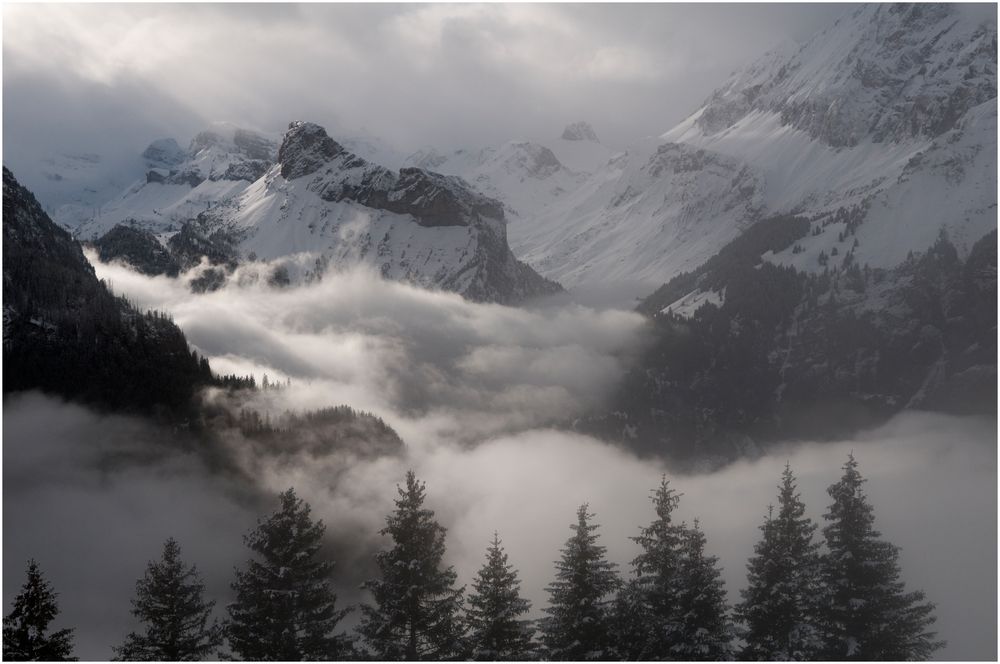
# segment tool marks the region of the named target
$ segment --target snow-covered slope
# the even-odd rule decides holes
[[[92,239],[101,236],[125,220],[133,220],[144,228],[159,233],[168,233],[178,230],[182,224],[214,206],[244,191],[250,183],[261,177],[274,162],[277,144],[271,137],[226,124],[218,124],[194,137],[187,151],[181,150],[173,139],[161,139],[153,142],[142,154],[146,172],[122,192],[74,223],[65,214],[57,212],[58,221],[74,228],[74,234],[81,239]]]
[[[510,231],[514,250],[530,264],[568,286],[613,282],[635,282],[641,288],[656,285],[662,276],[697,266],[759,217],[764,182],[757,170],[740,160],[685,145],[652,141],[630,148],[562,199],[558,205],[512,223]]]
[[[561,139],[544,145],[515,141],[499,148],[443,155],[423,150],[409,160],[462,176],[477,188],[503,201],[508,209],[510,242],[515,252],[543,274],[571,287],[632,281],[640,293],[700,264],[756,220],[788,212],[814,217],[817,231],[772,259],[817,271],[834,248],[874,267],[893,267],[911,251],[925,251],[944,227],[961,253],[996,226],[996,23],[985,12],[954,5],[885,5],[849,9],[840,20],[802,45],[787,42],[733,76],[690,117],[660,137],[631,147],[622,154],[595,157],[596,133],[584,122],[568,126]]]
[[[592,128],[582,121],[567,127],[561,138],[543,141],[513,140],[501,145],[475,149],[462,149],[444,154],[432,148],[425,148],[406,157],[405,164],[461,177],[481,192],[502,201],[511,224],[512,239],[519,220],[536,218],[542,211],[559,204],[569,192],[575,191],[594,173],[607,165],[614,152],[599,142]]]
[[[476,300],[510,303],[559,290],[558,285],[544,279],[514,257],[507,244],[504,215],[501,204],[474,191],[463,180],[413,167],[393,171],[362,159],[333,140],[317,124],[297,122],[291,124],[278,152],[278,163],[241,193],[206,211],[199,219],[209,227],[222,228],[234,238],[244,259],[286,259],[288,273],[305,278],[319,278],[325,270],[368,264],[386,277],[457,292]]]
[[[817,219],[816,232],[773,259],[808,270],[822,270],[821,255],[853,253],[855,260],[876,267],[893,267],[911,251],[925,251],[944,228],[962,254],[997,225],[996,198],[996,23],[964,7],[952,5],[885,5],[866,5],[852,11],[800,47],[786,45],[732,76],[697,112],[661,137],[665,140],[710,149],[745,160],[761,169],[766,183],[765,214],[800,213]],[[839,209],[841,222],[829,223]]]
[[[762,204],[763,179],[743,162],[707,151],[650,140],[617,154],[599,143],[595,131],[585,122],[569,124],[560,138],[544,142],[513,141],[496,148],[457,151],[446,155],[427,148],[410,156],[407,162],[462,176],[480,191],[503,201],[509,220],[510,243],[516,254],[547,276],[569,286],[615,283],[628,285],[636,296],[659,286],[663,276],[698,265],[757,218]]]

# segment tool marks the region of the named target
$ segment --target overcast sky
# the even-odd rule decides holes
[[[644,136],[662,133],[688,114],[734,70],[786,39],[802,40],[850,8],[845,5],[623,5],[454,5],[407,4],[275,5],[75,5],[7,4],[3,10],[3,92],[5,161],[40,152],[138,150],[154,137],[174,135],[183,143],[210,121],[227,121],[278,133],[293,119],[311,119],[327,126],[332,132],[366,130],[405,151],[429,144],[442,148],[557,136],[569,121],[589,120],[605,143],[619,147]]]

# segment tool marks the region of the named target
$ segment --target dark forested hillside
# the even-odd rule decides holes
[[[42,209],[34,196],[3,168],[3,393],[36,388],[100,407],[123,411],[180,416],[188,410],[197,387],[213,380],[208,363],[189,350],[184,334],[164,314],[140,311],[122,298],[115,297],[97,277],[78,245],[69,234],[55,225]]]
[[[121,260],[143,274],[152,275],[165,274],[174,278],[179,273],[180,267],[176,259],[160,243],[152,232],[134,224],[118,224],[100,238],[94,241],[101,262],[109,262],[113,260]]]
[[[589,420],[587,428],[642,452],[711,463],[754,452],[770,441],[797,437],[822,438],[841,435],[880,422],[905,408],[957,413],[996,413],[997,233],[981,238],[964,261],[944,234],[925,254],[914,256],[892,270],[870,269],[852,262],[850,253],[820,274],[808,274],[760,260],[761,253],[790,245],[810,228],[808,222],[787,218],[763,222],[693,273],[678,276],[643,302],[639,309],[650,316],[656,332],[655,343],[626,378],[608,414]],[[674,314],[668,306],[696,289],[721,293],[721,305],[708,300],[688,318]]]

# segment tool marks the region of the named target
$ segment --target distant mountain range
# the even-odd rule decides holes
[[[822,271],[821,256],[849,251],[864,266],[889,268],[933,245],[942,227],[963,257],[975,241],[996,227],[996,26],[955,5],[872,5],[847,11],[838,21],[802,44],[786,43],[732,76],[689,117],[662,135],[617,151],[601,144],[594,128],[582,121],[569,124],[558,139],[510,141],[501,145],[444,152],[428,147],[404,157],[375,136],[351,136],[336,144],[368,163],[461,177],[474,190],[501,203],[503,219],[490,233],[452,232],[439,252],[437,235],[418,230],[404,239],[401,224],[386,221],[393,210],[378,208],[376,226],[393,229],[366,245],[350,238],[345,213],[366,207],[363,201],[329,199],[320,225],[302,207],[294,222],[277,234],[264,230],[269,224],[248,213],[254,197],[274,194],[274,178],[261,185],[275,165],[281,136],[267,136],[230,125],[218,125],[197,135],[186,150],[169,138],[154,142],[142,155],[145,169],[134,184],[81,217],[80,205],[60,205],[53,217],[81,239],[93,240],[126,220],[165,239],[202,213],[247,231],[252,225],[255,239],[242,238],[236,252],[270,258],[310,251],[322,268],[367,261],[389,277],[464,292],[477,299],[511,302],[553,290],[506,258],[499,246],[476,254],[501,229],[514,255],[545,277],[572,289],[614,283],[630,284],[633,295],[647,295],[679,273],[694,270],[754,223],[781,214],[810,217],[818,231],[767,260],[811,272]],[[243,209],[242,218],[221,211],[223,204]],[[495,279],[518,286],[503,287],[484,285]],[[306,205],[296,192],[285,204]],[[851,248],[842,246],[849,219]],[[69,159],[67,179],[80,163]],[[482,265],[489,274],[467,278]]]
[[[145,177],[75,228],[76,236],[97,242],[104,259],[120,258],[147,272],[172,272],[197,263],[200,253],[225,266],[258,261],[280,261],[276,269],[288,283],[320,279],[326,270],[367,264],[385,277],[460,293],[471,299],[512,304],[561,290],[558,284],[543,278],[513,256],[507,244],[503,205],[479,193],[462,180],[410,166],[396,171],[366,161],[329,137],[323,128],[311,123],[294,122],[278,144],[264,136],[237,128],[199,133],[186,151],[169,139],[156,141],[144,153],[148,169]],[[172,259],[149,264],[148,257],[160,254],[151,239],[161,243]]]

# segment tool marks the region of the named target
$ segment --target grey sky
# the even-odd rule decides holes
[[[844,5],[662,5],[658,4],[442,5],[413,4],[265,5],[9,5],[4,6],[3,48],[5,161],[64,149],[106,152],[140,148],[151,138],[173,134],[183,141],[209,121],[224,120],[279,133],[291,119],[310,118],[336,131],[365,129],[406,151],[426,144],[445,148],[558,135],[567,122],[587,118],[606,143],[619,146],[646,135],[661,133],[692,111],[732,71],[786,39],[803,39],[849,8]]]

